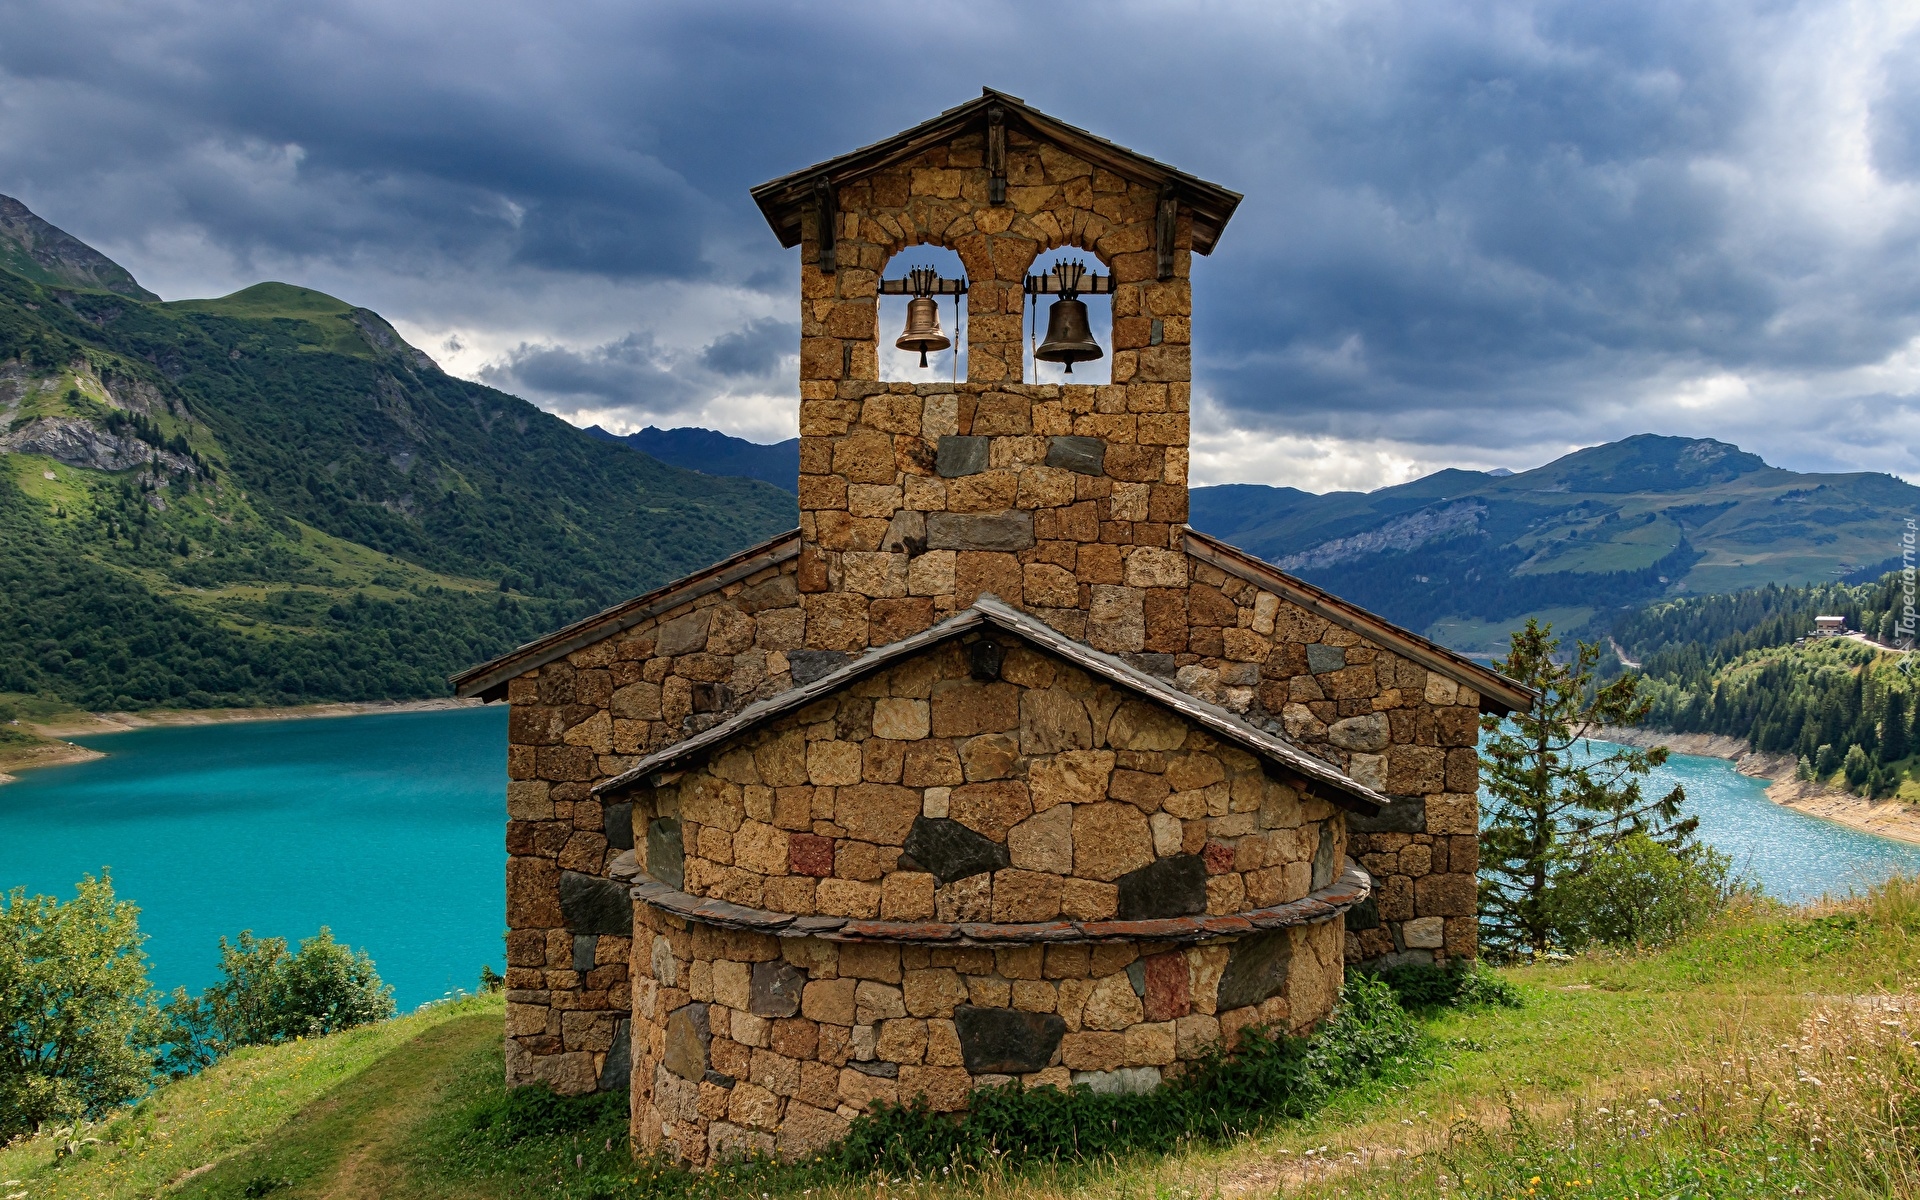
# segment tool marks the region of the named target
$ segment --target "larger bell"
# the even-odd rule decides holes
[[[929,297],[916,297],[909,302],[905,330],[896,343],[897,349],[920,352],[920,367],[928,367],[927,352],[948,349],[952,341],[941,332],[937,301]]]
[[[1062,298],[1052,303],[1049,313],[1049,328],[1046,338],[1035,351],[1035,357],[1040,360],[1065,364],[1065,373],[1071,374],[1074,362],[1097,360],[1103,356],[1103,351],[1092,336],[1086,303],[1076,298]]]

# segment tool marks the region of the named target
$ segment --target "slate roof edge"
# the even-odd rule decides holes
[[[499,698],[483,694],[503,685],[509,680],[621,632],[643,621],[799,555],[801,531],[796,528],[743,550],[723,560],[547,634],[490,661],[469,668],[449,678],[457,697]]]
[[[1481,694],[1484,708],[1501,713],[1529,709],[1536,697],[1531,689],[1513,679],[1294,576],[1218,538],[1186,526],[1183,530],[1186,551],[1198,559],[1258,586],[1270,588],[1297,605],[1350,631],[1386,643],[1389,648]]]
[[[1279,735],[1255,728],[1234,714],[1186,694],[1111,655],[1092,649],[992,596],[984,595],[967,609],[919,633],[873,649],[820,678],[755,703],[710,729],[645,757],[619,775],[594,786],[594,793],[611,792],[634,784],[648,774],[670,768],[763,723],[813,703],[905,657],[989,623],[1153,701],[1260,756],[1336,793],[1324,798],[1342,807],[1374,816],[1392,801],[1353,779],[1336,766],[1305,751]]]
[[[890,136],[776,178],[749,190],[783,248],[797,246],[802,238],[795,208],[811,202],[812,186],[820,178],[837,185],[854,181],[946,141],[983,117],[987,107],[1002,105],[1011,123],[1024,126],[1029,134],[1056,144],[1126,178],[1152,185],[1172,182],[1181,203],[1194,213],[1193,253],[1210,254],[1243,197],[1239,193],[1193,175],[1052,116],[1007,93],[984,87],[981,95]]]
[[[894,921],[780,913],[687,894],[636,869],[625,873],[632,899],[691,922],[781,936],[816,936],[830,941],[962,945],[1105,943],[1128,941],[1197,942],[1329,921],[1370,896],[1373,881],[1367,871],[1349,858],[1336,880],[1296,901],[1223,915],[1204,914],[1138,920],[1056,921],[1025,923]]]

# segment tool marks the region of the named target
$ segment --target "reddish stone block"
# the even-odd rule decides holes
[[[1154,1022],[1165,1021],[1188,1015],[1191,1010],[1189,971],[1184,953],[1174,951],[1149,957],[1144,961],[1145,989],[1144,1005],[1146,1020]]]
[[[789,868],[793,873],[824,878],[832,876],[834,861],[834,839],[810,834],[795,833],[789,836]]]
[[[1236,855],[1235,848],[1223,842],[1210,840],[1202,853],[1208,874],[1224,874],[1233,871]]]

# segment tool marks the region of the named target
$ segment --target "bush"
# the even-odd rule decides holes
[[[169,1022],[167,1066],[175,1076],[197,1072],[234,1048],[319,1036],[393,1016],[392,989],[382,983],[368,954],[334,942],[329,929],[323,926],[317,935],[302,942],[298,951],[290,954],[284,938],[258,939],[244,930],[233,944],[221,937],[221,980],[196,998],[177,988],[166,1009]]]
[[[1842,764],[1845,780],[1850,789],[1858,789],[1866,782],[1873,765],[1872,760],[1861,745],[1854,744],[1849,747]]]
[[[1524,1006],[1520,994],[1511,983],[1476,961],[1454,959],[1444,966],[1412,964],[1387,969],[1379,975],[1401,1006],[1409,1011],[1486,1006],[1517,1008]]]
[[[93,1116],[140,1093],[148,1084],[156,1023],[150,1008],[137,906],[115,899],[110,877],[82,879],[74,899],[65,903],[13,889],[0,909],[0,1144],[45,1122]]]
[[[1356,975],[1343,990],[1340,1006],[1331,1019],[1306,1038],[1277,1037],[1249,1030],[1236,1054],[1207,1059],[1153,1091],[1141,1094],[1096,1094],[1084,1086],[1024,1088],[1018,1083],[973,1092],[969,1110],[957,1117],[931,1112],[922,1098],[909,1105],[884,1105],[856,1120],[838,1152],[838,1167],[848,1173],[926,1171],[930,1165],[976,1165],[992,1160],[1010,1165],[1035,1160],[1073,1161],[1132,1151],[1164,1152],[1191,1140],[1221,1141],[1278,1117],[1301,1117],[1320,1107],[1334,1091],[1366,1082],[1424,1061],[1424,1036],[1381,980]]]
[[[1832,744],[1823,744],[1818,747],[1814,761],[1814,772],[1817,777],[1824,778],[1829,776],[1840,767],[1841,755]]]
[[[1637,831],[1615,841],[1598,851],[1581,872],[1560,877],[1549,896],[1557,932],[1563,944],[1575,950],[1597,943],[1615,946],[1657,946],[1671,941],[1720,912],[1735,889],[1729,858],[1710,847],[1695,846],[1678,853]]]

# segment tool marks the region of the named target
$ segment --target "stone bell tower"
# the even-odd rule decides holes
[[[1012,96],[987,89],[982,96],[883,142],[763,185],[752,193],[784,245],[801,245],[801,558],[797,580],[809,613],[809,648],[852,653],[914,633],[990,592],[1103,651],[1172,654],[1188,649],[1184,563],[1179,532],[1186,519],[1190,389],[1190,256],[1210,252],[1241,197],[1042,114]],[[878,298],[883,270],[897,252],[921,243],[951,248],[965,266],[967,377],[961,384],[880,381]],[[1060,247],[1087,251],[1112,298],[1111,384],[1025,384],[1028,276],[1038,255]]]

